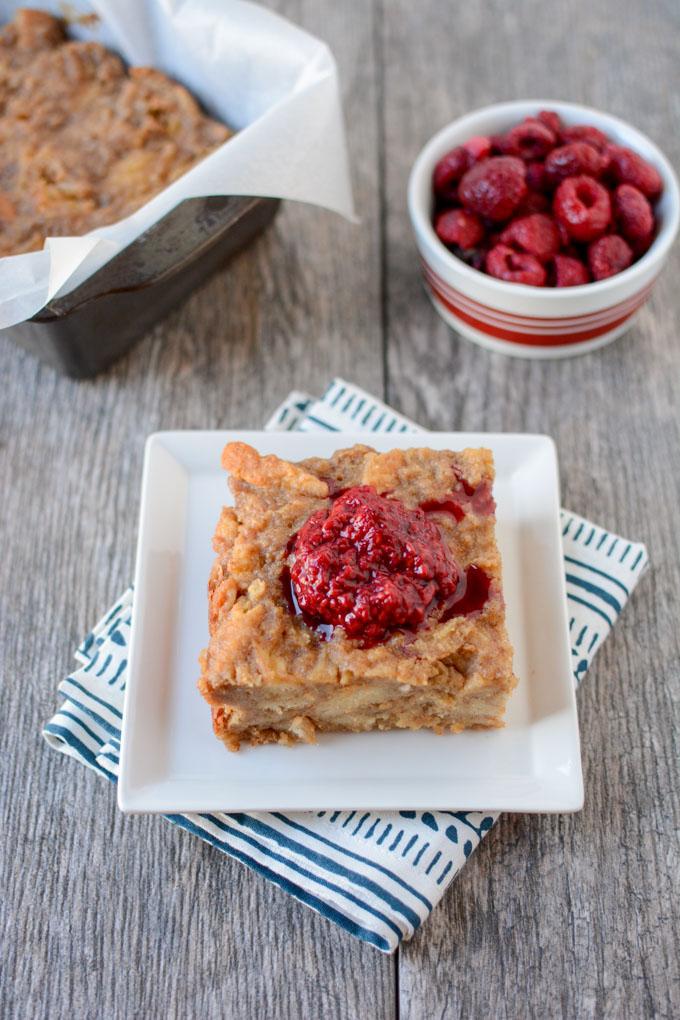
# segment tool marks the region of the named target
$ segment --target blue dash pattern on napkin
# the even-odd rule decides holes
[[[345,930],[385,952],[393,952],[402,940],[410,938],[431,912],[458,871],[499,817],[497,813],[449,811],[328,811],[308,813],[215,813],[166,816],[169,820],[250,867]],[[118,774],[121,729],[133,596],[129,588],[82,642],[75,654],[79,667],[58,685],[65,702],[42,730],[49,746],[74,758],[115,782]],[[645,546],[625,539],[567,511],[562,511],[562,531],[574,678],[579,683],[622,610],[648,562]],[[265,426],[269,430],[400,432],[423,430],[358,387],[336,378],[319,401],[299,391],[290,394]]]

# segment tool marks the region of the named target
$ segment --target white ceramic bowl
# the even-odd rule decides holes
[[[680,194],[676,175],[665,156],[646,136],[620,119],[584,106],[549,100],[529,100],[494,104],[464,116],[438,132],[421,151],[412,168],[408,190],[408,206],[428,292],[440,316],[461,335],[492,350],[523,357],[553,358],[585,353],[614,340],[628,329],[636,312],[646,300],[677,233],[680,214]],[[471,267],[451,253],[437,238],[432,225],[432,174],[435,164],[448,151],[473,136],[499,134],[542,109],[555,110],[567,124],[591,124],[605,132],[614,142],[630,147],[655,166],[663,178],[664,191],[654,210],[660,227],[656,239],[641,259],[619,274],[604,280],[570,288],[542,288],[501,281]]]

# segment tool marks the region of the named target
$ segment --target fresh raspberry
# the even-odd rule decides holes
[[[521,160],[513,157],[501,156],[493,157],[476,164],[465,173],[459,185],[459,197],[463,205],[477,214],[495,222],[509,218],[525,196],[527,189],[525,181],[525,167]]]
[[[607,149],[611,162],[611,170],[615,179],[619,183],[631,184],[651,200],[657,199],[663,190],[663,184],[660,174],[654,167],[635,152],[625,147],[610,144]]]
[[[552,131],[559,138],[563,125],[560,117],[556,112],[547,110],[542,110],[537,115],[537,119]]]
[[[509,131],[505,139],[505,151],[510,155],[518,156],[526,160],[533,160],[544,157],[555,145],[557,140],[553,131],[538,119],[528,118],[526,120]]]
[[[629,245],[621,236],[614,234],[609,234],[592,243],[588,249],[588,263],[594,280],[601,280],[613,276],[625,269],[632,263],[633,253]]]
[[[547,109],[527,117],[502,135],[475,136],[444,155],[433,172],[434,207],[432,220],[438,237],[464,262],[503,280],[537,286],[578,286],[616,274],[642,256],[653,242],[658,228],[653,207],[664,186],[660,172],[635,151],[611,141],[602,130],[590,124],[565,125],[557,112]]]
[[[611,220],[611,204],[609,194],[605,188],[590,176],[583,175],[575,177],[569,177],[562,181],[556,191],[553,206],[555,215],[566,227],[572,239],[582,242],[592,241],[604,233]]]
[[[473,136],[464,143],[464,148],[470,156],[471,162],[478,162],[490,156],[492,146],[490,138],[485,136]]]
[[[484,230],[481,222],[475,214],[465,209],[454,209],[445,211],[438,216],[435,223],[435,231],[440,240],[446,245],[459,247],[463,249],[471,249],[476,247],[481,241],[484,235]]]
[[[635,186],[628,184],[620,184],[613,194],[614,212],[623,236],[630,241],[640,241],[652,235],[654,227],[654,217],[650,203],[644,195]]]
[[[603,151],[610,143],[608,138],[603,132],[591,125],[572,125],[561,129],[560,138],[563,144],[575,142],[586,142],[599,151]]]
[[[486,258],[486,271],[491,275],[502,280],[534,286],[544,286],[546,281],[546,271],[537,258],[533,255],[514,251],[510,246],[501,243],[492,248]]]
[[[533,255],[541,262],[547,261],[560,250],[560,234],[552,218],[542,213],[538,213],[516,219],[506,228],[501,236],[501,242],[506,245],[513,246],[526,253]]]
[[[593,146],[585,142],[572,142],[554,149],[550,152],[545,161],[545,172],[548,182],[554,187],[567,177],[587,174],[597,179],[605,168],[607,161]]]
[[[530,190],[541,192],[545,190],[547,182],[544,163],[540,161],[528,162],[526,169],[526,181]]]
[[[590,275],[586,266],[578,259],[574,257],[562,254],[556,254],[553,259],[553,263],[555,274],[555,287],[566,287],[586,284],[590,282]]]
[[[437,163],[433,172],[433,189],[437,197],[444,201],[457,200],[457,184],[470,165],[470,156],[467,150],[460,146],[445,154]]]

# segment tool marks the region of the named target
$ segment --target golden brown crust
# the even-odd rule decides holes
[[[328,484],[299,465],[284,461],[273,455],[261,456],[250,446],[241,442],[233,442],[225,447],[222,457],[222,467],[231,474],[232,479],[241,481],[256,487],[272,489],[280,488],[288,492],[324,499],[328,496]]]
[[[19,10],[14,20],[0,30],[0,256],[41,249],[46,236],[79,235],[118,220],[132,213],[229,137],[229,129],[206,116],[185,88],[153,68],[125,68],[121,60],[97,42],[68,41],[61,21],[41,11]]]
[[[210,644],[202,656],[199,689],[213,708],[214,731],[232,750],[240,743],[310,741],[316,731],[431,727],[440,731],[501,724],[506,700],[517,681],[512,671],[512,653],[505,627],[500,560],[495,539],[495,517],[471,508],[460,523],[448,515],[437,515],[439,529],[461,569],[475,563],[491,578],[489,598],[481,612],[425,626],[414,634],[395,632],[383,643],[364,649],[337,627],[330,640],[324,641],[289,611],[280,576],[289,559],[288,542],[313,511],[328,505],[329,492],[353,485],[368,485],[390,493],[409,507],[450,494],[457,472],[473,487],[494,482],[493,459],[489,450],[437,451],[427,448],[378,453],[365,445],[339,451],[329,459],[312,458],[295,465],[270,455],[265,458],[244,443],[231,443],[224,449],[222,463],[230,472],[236,506],[223,509],[214,538],[216,556],[209,583]]]

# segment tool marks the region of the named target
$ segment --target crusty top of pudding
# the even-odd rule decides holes
[[[68,40],[63,22],[44,12],[21,8],[12,22],[0,29],[0,256],[40,250],[47,236],[79,235],[127,217],[231,136],[228,128],[205,115],[186,88],[153,68],[126,68],[120,58],[99,43]]]

